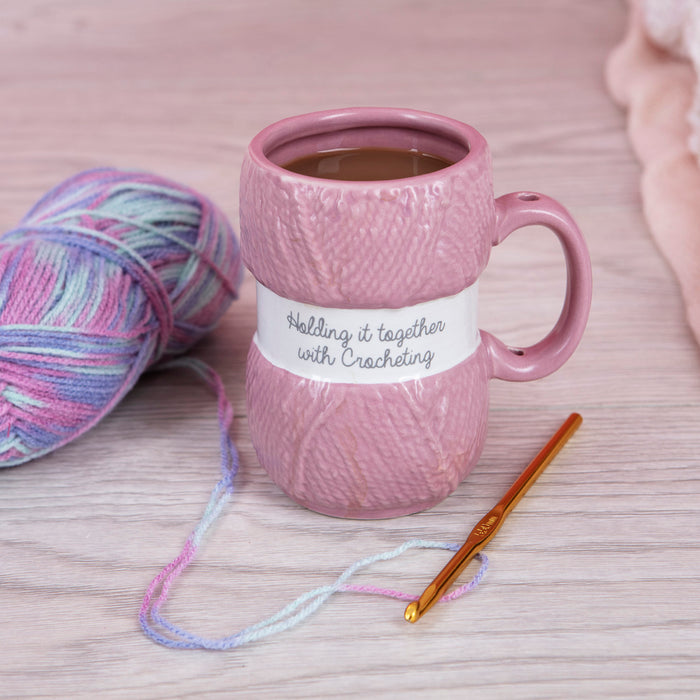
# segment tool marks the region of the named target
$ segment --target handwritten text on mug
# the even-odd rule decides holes
[[[315,306],[286,299],[258,284],[258,329],[255,340],[261,352],[275,365],[300,376],[323,381],[357,383],[384,383],[417,379],[449,369],[470,356],[478,345],[479,337],[476,325],[476,285],[452,296],[398,309],[338,309]]]

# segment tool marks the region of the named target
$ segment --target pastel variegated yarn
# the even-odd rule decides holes
[[[408,540],[391,550],[363,557],[349,566],[333,581],[302,594],[270,616],[233,633],[213,638],[194,633],[172,622],[163,610],[178,579],[195,559],[205,534],[230,501],[234,491],[234,480],[239,468],[238,452],[229,435],[233,416],[233,411],[220,378],[213,370],[200,361],[187,357],[174,360],[167,365],[187,368],[196,373],[217,397],[220,438],[220,460],[221,478],[214,488],[200,520],[188,537],[180,553],[155,576],[146,590],[139,613],[139,621],[144,634],[158,644],[174,649],[202,649],[222,651],[234,649],[290,629],[303,622],[313,614],[336,593],[346,592],[379,595],[406,601],[418,600],[418,596],[394,589],[367,584],[354,584],[349,581],[355,574],[377,562],[390,560],[414,549],[443,549],[454,552],[460,549],[461,544],[418,539]],[[477,587],[488,569],[488,557],[481,552],[475,557],[481,564],[471,580],[444,595],[440,600],[445,602],[455,600]],[[235,568],[232,563],[231,577],[235,577]]]
[[[203,196],[186,187],[154,175],[99,168],[73,176],[47,193],[27,214],[18,227],[0,236],[0,466],[15,465],[45,454],[73,440],[97,423],[121,400],[145,370],[164,358],[182,353],[213,328],[236,294],[243,273],[237,240],[224,214]]]
[[[237,294],[243,271],[236,237],[224,214],[195,190],[147,173],[102,169],[80,173],[51,190],[27,214],[18,227],[0,236],[0,467],[16,465],[48,453],[80,436],[113,409],[145,371],[153,366],[192,370],[217,395],[222,474],[200,521],[187,540],[181,553],[154,578],[144,597],[139,617],[144,632],[156,643],[175,648],[231,649],[293,627],[313,613],[334,593],[345,591],[379,594],[405,600],[413,597],[391,589],[348,583],[352,574],[376,561],[387,560],[415,547],[455,550],[460,546],[414,539],[390,551],[367,557],[353,564],[332,583],[304,594],[275,614],[232,635],[213,640],[189,632],[168,621],[162,610],[174,582],[193,560],[204,535],[232,497],[239,461],[230,433],[233,412],[219,374],[202,362],[182,354],[213,328]],[[445,598],[454,599],[476,586],[487,568],[486,557],[473,580]]]

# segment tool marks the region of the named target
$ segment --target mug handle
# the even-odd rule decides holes
[[[517,192],[504,195],[496,199],[496,223],[492,245],[498,245],[517,229],[529,225],[542,225],[553,231],[559,239],[562,245],[567,267],[567,284],[563,308],[555,325],[548,335],[534,345],[520,348],[508,346],[488,332],[481,331],[481,336],[491,360],[492,377],[510,381],[528,381],[543,377],[557,370],[569,359],[582,337],[590,311],[592,292],[592,277],[590,257],[583,237],[578,227],[565,208],[552,198],[533,192]]]

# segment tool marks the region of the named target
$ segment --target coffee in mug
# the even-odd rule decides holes
[[[286,170],[311,177],[353,181],[370,181],[400,179],[434,172],[452,164],[451,162],[438,156],[414,150],[406,150],[390,148],[345,148],[330,150],[303,156],[283,165]]]

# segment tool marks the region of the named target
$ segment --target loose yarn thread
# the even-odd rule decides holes
[[[177,183],[150,174],[105,168],[79,173],[52,189],[28,213],[17,228],[0,235],[0,466],[13,466],[45,454],[82,435],[114,408],[146,369],[165,358],[182,353],[211,330],[236,296],[243,272],[237,240],[224,214],[202,195]]]
[[[163,646],[180,649],[226,650],[235,648],[290,629],[302,622],[315,612],[334,594],[340,592],[351,592],[381,595],[406,601],[417,600],[417,596],[393,589],[347,583],[354,574],[376,562],[390,560],[414,548],[444,549],[457,552],[461,545],[420,539],[409,540],[392,550],[365,557],[353,563],[330,584],[316,588],[301,595],[274,614],[233,634],[218,638],[207,638],[188,631],[172,623],[162,614],[161,609],[168,599],[173,584],[194,560],[203,537],[234,494],[234,479],[239,468],[238,454],[229,434],[233,418],[233,412],[219,376],[207,365],[191,358],[178,358],[163,367],[188,367],[197,373],[217,396],[221,452],[221,478],[213,490],[202,517],[186,541],[179,555],[153,579],[144,596],[139,614],[139,622],[146,636]],[[488,569],[488,558],[482,553],[475,556],[482,564],[472,580],[442,597],[441,602],[454,600],[476,588]]]

